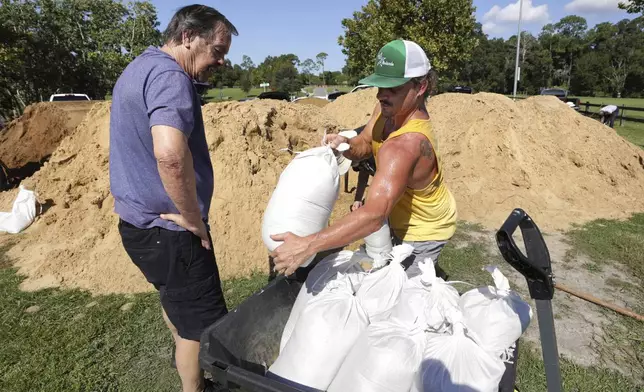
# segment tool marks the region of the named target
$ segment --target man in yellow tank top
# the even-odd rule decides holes
[[[344,152],[345,157],[355,162],[375,156],[377,169],[364,205],[318,233],[307,237],[299,237],[289,232],[273,236],[274,241],[285,241],[273,253],[276,271],[289,275],[311,256],[322,251],[339,248],[374,233],[388,219],[397,243],[404,242],[414,246],[414,253],[407,263],[407,272],[410,277],[421,274],[417,264],[429,256],[435,264],[440,252],[455,232],[457,213],[455,199],[444,183],[442,163],[425,104],[425,100],[433,87],[430,63],[423,49],[412,41],[396,40],[387,44],[379,51],[375,65],[375,73],[359,82],[378,88],[378,102],[371,118],[361,133],[350,140],[339,135],[327,135],[324,141],[336,149],[341,143],[349,143],[350,149]]]

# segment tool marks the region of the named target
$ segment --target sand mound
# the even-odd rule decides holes
[[[24,182],[25,187],[38,190],[39,200],[52,199],[55,205],[38,219],[21,237],[20,241],[7,252],[27,278],[23,289],[36,289],[49,286],[81,287],[97,293],[146,291],[152,289],[131,262],[122,248],[116,225],[118,218],[113,212],[113,199],[109,193],[108,162],[109,140],[109,104],[99,104],[94,107],[85,120],[70,137],[64,140],[40,172]],[[283,168],[291,161],[291,154],[283,148],[299,151],[318,145],[325,130],[333,133],[338,127],[314,106],[291,104],[279,101],[262,100],[243,103],[229,103],[211,104],[204,107],[204,117],[215,174],[215,191],[211,213],[216,254],[223,278],[247,275],[254,271],[268,272],[268,254],[261,240],[261,222],[263,210]],[[0,199],[0,203],[10,204],[15,192],[6,192]],[[346,194],[342,209],[346,212],[352,196]],[[4,242],[16,237],[4,236]]]
[[[481,223],[490,228],[498,228],[514,207],[523,207],[542,228],[550,230],[567,229],[573,223],[583,223],[596,218],[623,218],[644,209],[644,154],[641,150],[616,134],[614,130],[575,112],[556,98],[539,96],[516,102],[497,94],[481,93],[476,95],[456,94],[442,94],[429,99],[428,106],[445,164],[446,182],[457,198],[460,219]],[[376,102],[374,89],[367,89],[340,97],[323,109],[345,127],[355,127],[367,122]]]
[[[365,125],[371,116],[377,102],[376,98],[377,88],[370,88],[357,91],[353,93],[345,94],[339,97],[334,101],[324,107],[324,111],[338,122],[344,128],[352,129]]]
[[[535,220],[539,226],[548,230],[567,229],[574,223],[582,223],[599,218],[624,218],[644,209],[644,152],[616,134],[614,130],[576,112],[554,97],[535,97],[516,103],[501,95],[481,93],[476,95],[444,94],[430,99],[429,108],[439,141],[439,148],[445,159],[446,181],[457,199],[461,219],[481,223],[491,228],[498,228],[514,207],[524,208]]]
[[[514,207],[523,207],[544,230],[566,229],[573,223],[582,223],[595,218],[621,218],[644,209],[644,155],[641,150],[621,138],[611,129],[578,114],[553,97],[538,97],[516,103],[500,95],[480,93],[475,95],[445,94],[431,98],[429,108],[438,139],[438,148],[444,158],[446,181],[457,199],[460,218],[497,229]],[[263,211],[281,172],[292,157],[285,147],[297,152],[319,144],[323,133],[363,124],[375,103],[374,91],[366,90],[344,96],[323,108],[271,100],[209,104],[204,107],[204,120],[215,173],[215,191],[211,214],[216,253],[223,278],[247,275],[253,271],[268,272],[267,253],[261,240],[261,222]],[[0,235],[0,244],[20,239],[7,253],[28,278],[23,286],[27,290],[56,285],[85,288],[97,293],[146,291],[152,289],[123,251],[118,234],[108,178],[109,103],[96,105],[77,129],[63,141],[43,168],[23,184],[37,191],[41,202],[51,199],[55,205],[38,218],[32,227],[18,237]],[[331,221],[347,214],[353,194],[341,192]],[[16,190],[0,194],[0,206],[9,206]],[[350,188],[355,187],[356,177],[351,170]],[[337,113],[335,120],[328,113]]]
[[[298,104],[302,104],[311,105],[319,107],[324,107],[328,105],[329,101],[324,99],[318,98],[305,98],[295,101],[294,103]]]
[[[64,137],[70,134],[82,120],[93,103],[78,103],[74,102],[56,103],[45,102],[33,104],[28,106],[21,117],[11,122],[0,134],[0,158],[9,168],[18,168],[30,162],[38,162],[52,153]]]

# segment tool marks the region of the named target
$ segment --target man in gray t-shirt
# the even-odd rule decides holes
[[[208,225],[208,217],[214,185],[213,172],[206,140],[199,96],[193,83],[206,81],[214,67],[222,65],[230,47],[232,34],[237,35],[236,28],[219,12],[207,6],[192,5],[180,9],[172,18],[164,34],[166,42],[161,48],[150,47],[128,65],[116,83],[113,92],[110,125],[110,187],[115,200],[115,211],[120,217],[118,226],[125,250],[144,276],[159,291],[164,318],[173,335],[176,346],[176,366],[181,379],[184,392],[209,390],[198,362],[199,342],[202,331],[227,313]]]

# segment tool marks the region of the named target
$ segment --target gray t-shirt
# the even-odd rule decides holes
[[[114,87],[111,107],[110,128],[110,180],[111,192],[115,199],[115,212],[125,221],[140,228],[160,227],[172,230],[184,230],[178,225],[160,218],[161,213],[179,213],[165,190],[159,174],[154,153],[151,129],[155,125],[164,125],[173,127],[183,132],[188,138],[188,145],[193,158],[196,180],[198,201],[202,217],[206,222],[214,187],[213,170],[206,139],[199,97],[190,77],[171,56],[155,47],[150,47],[127,66]]]

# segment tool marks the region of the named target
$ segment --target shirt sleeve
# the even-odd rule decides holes
[[[194,114],[194,86],[188,77],[183,73],[176,71],[167,71],[160,74],[153,79],[148,86],[145,93],[146,100],[149,119],[149,127],[151,128],[156,125],[160,125],[169,126],[177,129],[184,133],[189,138],[195,125]]]

